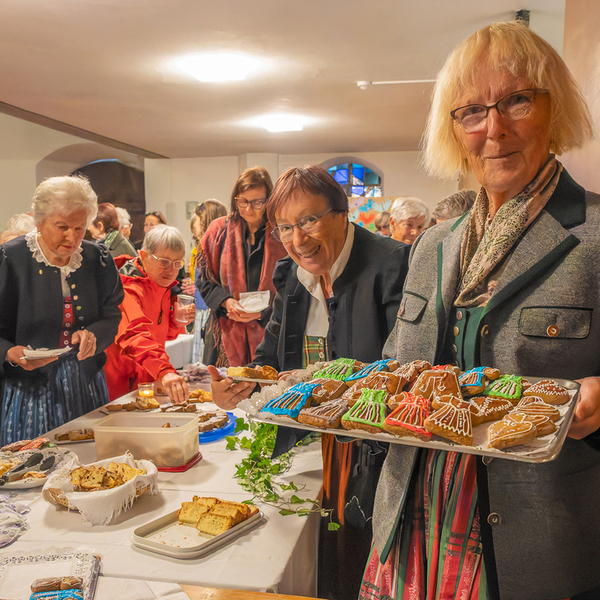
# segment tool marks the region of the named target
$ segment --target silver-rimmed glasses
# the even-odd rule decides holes
[[[160,267],[165,270],[172,266],[178,271],[183,267],[185,261],[172,261],[166,258],[159,258],[152,254],[151,255],[157,262]]]

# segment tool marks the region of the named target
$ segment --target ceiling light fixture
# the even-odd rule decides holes
[[[362,89],[366,89],[373,85],[383,85],[406,84],[411,84],[432,83],[436,81],[435,79],[422,79],[418,80],[407,80],[385,81],[358,81],[356,85]]]
[[[311,118],[298,115],[277,113],[252,118],[246,121],[247,125],[264,128],[271,132],[301,131],[303,127],[313,121]]]
[[[264,60],[244,54],[224,52],[192,55],[176,59],[173,64],[176,69],[193,77],[202,82],[236,81],[243,80],[249,75],[263,68],[265,64]]]

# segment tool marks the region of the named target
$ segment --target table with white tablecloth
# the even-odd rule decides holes
[[[3,552],[37,550],[52,546],[68,547],[89,546],[102,557],[102,573],[104,577],[272,592],[316,597],[316,579],[319,514],[313,514],[308,517],[282,516],[276,507],[260,505],[264,518],[263,522],[234,541],[203,557],[194,559],[174,559],[134,547],[130,540],[135,529],[179,508],[182,501],[190,501],[193,495],[213,496],[228,500],[241,501],[251,498],[239,485],[234,477],[236,464],[246,455],[243,451],[227,451],[223,440],[199,446],[203,460],[184,473],[158,473],[159,495],[143,495],[136,500],[132,508],[121,514],[112,525],[92,526],[77,513],[50,505],[40,497],[40,489],[12,493],[16,500],[30,504],[31,512],[26,516],[30,528],[14,543]],[[322,481],[320,443],[314,443],[296,450],[291,470],[279,478],[284,482],[292,481],[302,489],[301,495],[314,498],[318,495]],[[94,441],[62,445],[75,453],[82,463],[94,462],[96,458]],[[100,409],[71,422],[73,427],[92,427],[97,420],[106,416]]]
[[[192,362],[193,340],[195,335],[191,334],[181,334],[174,340],[170,340],[165,343],[165,350],[169,358],[171,365],[176,369],[180,369]]]

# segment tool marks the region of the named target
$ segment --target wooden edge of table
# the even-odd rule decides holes
[[[317,600],[319,599],[305,597],[286,595],[266,593],[226,589],[209,588],[185,585],[181,585],[182,589],[191,600]]]

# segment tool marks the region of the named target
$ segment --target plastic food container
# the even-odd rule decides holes
[[[185,465],[199,452],[198,429],[198,416],[191,414],[155,413],[149,414],[115,413],[100,420],[94,424],[96,452],[98,460],[124,453],[129,450],[136,459],[152,460],[157,467],[176,467]],[[163,427],[168,422],[170,427]]]

